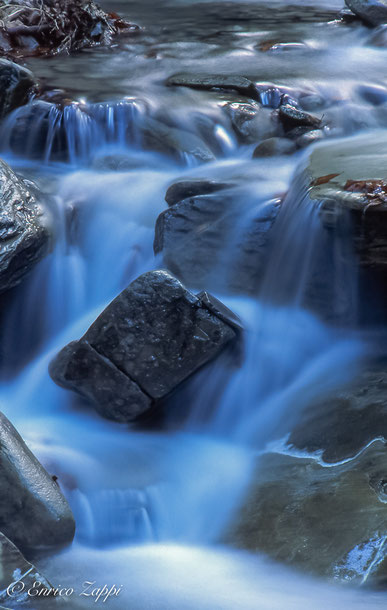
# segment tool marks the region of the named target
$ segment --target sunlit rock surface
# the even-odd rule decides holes
[[[4,415],[0,413],[0,530],[15,544],[24,551],[29,553],[34,550],[60,546],[70,543],[74,537],[75,525],[70,508],[58,485],[43,467],[28,448],[14,427]]]

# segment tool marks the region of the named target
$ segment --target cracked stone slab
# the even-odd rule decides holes
[[[236,340],[235,320],[228,319],[225,311],[221,312],[220,304],[212,306],[202,300],[187,290],[179,280],[166,271],[153,271],[144,274],[129,285],[99,316],[81,339],[66,346],[54,359],[50,365],[50,375],[59,385],[75,391],[93,402],[100,414],[117,421],[132,421],[151,409],[157,401],[166,397],[203,366],[218,356],[222,350]]]

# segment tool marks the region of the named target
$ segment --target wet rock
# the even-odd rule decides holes
[[[0,413],[0,530],[15,544],[24,551],[28,551],[60,546],[71,543],[74,535],[75,525],[71,511],[57,484],[38,461],[26,445],[16,430],[4,415]]]
[[[320,110],[326,106],[327,102],[322,96],[316,93],[305,93],[300,96],[299,101],[300,106],[302,110],[309,112],[313,112],[317,110]]]
[[[378,567],[386,552],[384,541],[387,534],[386,520],[387,508],[383,483],[387,477],[387,450],[384,442],[377,441],[355,459],[343,464],[327,466],[307,457],[303,458],[271,453],[262,456],[243,505],[232,526],[225,536],[226,541],[244,549],[266,553],[272,558],[300,568],[305,572],[334,579],[359,583],[377,578]]]
[[[0,532],[0,603],[4,603],[8,607],[25,607],[24,604],[31,608],[31,599],[28,595],[28,590],[40,591],[49,590],[52,586],[33,564],[29,563],[18,549],[4,534]],[[14,594],[10,594],[6,591],[10,585],[16,582],[21,583],[13,590]],[[40,606],[39,595],[38,600],[35,598],[33,604]],[[44,599],[41,606],[44,607]],[[55,600],[51,599],[51,603]]]
[[[182,86],[202,90],[228,90],[235,91],[243,95],[258,100],[256,87],[254,82],[247,78],[242,76],[225,74],[209,74],[203,73],[199,74],[179,73],[168,78],[167,83],[168,86]]]
[[[320,141],[325,137],[323,130],[312,130],[302,134],[295,138],[295,142],[298,148],[303,148],[310,145]]]
[[[295,107],[298,107],[298,99],[301,95],[305,95],[307,91],[298,90],[289,87],[276,85],[272,83],[267,83],[262,82],[256,83],[256,87],[259,94],[259,101],[262,106],[273,109],[277,109],[282,105],[289,104]]]
[[[115,421],[124,422],[134,420],[150,409],[152,405],[152,399],[142,391],[138,384],[125,374],[114,363],[100,355],[87,341],[73,341],[64,348],[50,366],[50,376],[61,386],[76,392],[95,404],[96,409],[101,416]]]
[[[288,104],[280,105],[279,112],[279,118],[286,132],[295,128],[302,127],[313,128],[317,128],[321,126],[321,119],[314,116],[296,108]]]
[[[378,438],[387,438],[387,367],[385,362],[374,364],[357,376],[355,381],[344,387],[333,395],[326,399],[309,406],[298,425],[294,429],[289,438],[289,444],[297,449],[320,453],[324,461],[328,463],[337,462],[354,457],[372,441]]]
[[[253,158],[269,157],[279,155],[287,155],[291,154],[297,150],[296,144],[290,140],[285,138],[278,138],[270,138],[260,143],[255,149],[253,153]]]
[[[38,100],[18,109],[9,119],[6,123],[3,136],[4,140],[3,144],[14,154],[33,159],[45,159],[49,154],[53,160],[67,160],[68,156],[68,144],[65,131],[61,126],[62,123],[60,113],[56,105],[45,101]]]
[[[214,193],[230,187],[230,183],[222,182],[218,182],[211,180],[198,179],[194,180],[188,180],[175,183],[170,186],[167,191],[165,196],[165,200],[169,206],[171,206],[187,198]]]
[[[131,284],[105,309],[80,340],[65,347],[50,364],[50,375],[59,385],[73,390],[95,403],[101,414],[116,421],[129,421],[137,419],[176,389],[179,385],[216,356],[237,338],[233,321],[225,322],[224,316],[215,315],[199,298],[191,293],[174,277],[165,271],[153,271],[141,276]]]
[[[308,184],[312,187],[309,194],[312,202],[321,201],[320,215],[323,225],[332,239],[338,239],[343,246],[341,261],[357,275],[357,284],[353,298],[357,298],[359,320],[364,321],[369,320],[373,323],[385,320],[384,303],[387,296],[387,285],[385,275],[387,260],[387,173],[384,161],[387,157],[387,141],[384,134],[374,134],[371,139],[368,135],[360,135],[350,141],[338,140],[315,147],[311,154],[305,176]]]
[[[275,136],[282,132],[282,128],[276,115],[272,113],[271,108],[263,108],[257,104],[237,103],[227,103],[224,108],[230,119],[233,128],[239,139],[242,143],[255,143],[261,140]]]
[[[8,113],[18,107],[27,103],[35,88],[35,82],[32,73],[27,69],[12,62],[5,59],[0,59],[0,120]]]
[[[179,128],[167,125],[158,120],[147,117],[142,128],[141,138],[144,148],[170,156],[180,161],[184,159],[191,158],[202,163],[209,162],[215,160],[215,156],[213,152],[203,139],[192,133]]]
[[[0,220],[0,292],[4,292],[17,285],[45,255],[48,251],[50,236],[47,221],[33,191],[33,186],[16,176],[9,166],[0,160],[0,207],[1,211]]]
[[[239,189],[231,190],[210,195],[194,197],[183,200],[161,213],[156,222],[154,249],[156,254],[162,253],[164,265],[187,285],[200,289],[209,284],[219,291],[225,290],[245,294],[256,294],[263,276],[268,254],[270,231],[276,219],[280,203],[276,200],[255,209],[251,200],[252,194]],[[244,215],[252,208],[253,212],[243,221]],[[228,244],[227,252],[224,244]]]
[[[362,19],[367,25],[375,26],[387,23],[387,4],[385,0],[345,0],[346,4],[352,12]]]
[[[98,44],[109,44],[113,36],[123,30],[127,31],[134,27],[126,23],[113,13],[107,14],[102,10],[91,0],[64,0],[59,3],[55,0],[5,0],[0,7],[0,53],[17,56],[48,55],[77,50]]]

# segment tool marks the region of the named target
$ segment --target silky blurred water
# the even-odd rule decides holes
[[[240,145],[214,93],[164,87],[166,77],[179,70],[242,73],[260,81],[274,82],[315,97],[319,112],[330,116],[332,135],[348,135],[377,126],[382,131],[387,125],[385,50],[366,46],[369,33],[360,23],[346,27],[335,17],[343,2],[205,2],[112,2],[102,3],[144,27],[143,32],[117,42],[111,49],[86,50],[70,58],[31,59],[28,63],[38,76],[63,89],[77,102],[60,111],[50,109],[48,133],[37,122],[22,150],[15,150],[13,137],[26,109],[15,111],[2,126],[1,152],[13,167],[36,179],[48,193],[57,233],[56,248],[13,295],[10,310],[4,322],[0,396],[1,407],[51,474],[55,474],[72,507],[77,521],[77,535],[73,547],[39,565],[51,581],[80,589],[84,580],[108,581],[123,586],[123,594],[107,603],[134,609],[261,609],[375,608],[384,603],[378,595],[319,584],[253,556],[218,546],[219,539],[243,498],[259,453],[285,435],[312,401],[330,393],[356,376],[369,352],[370,341],[356,330],[356,305],[351,296],[356,278],[348,274],[345,290],[351,298],[351,314],[344,324],[332,326],[306,308],[303,298],[316,251],[323,242],[319,208],[311,204],[299,179],[306,153],[251,161],[252,145]],[[235,236],[251,221],[251,215],[284,192],[289,192],[278,218],[269,262],[258,298],[222,293],[216,294],[241,317],[245,330],[242,364],[231,371],[221,360],[200,373],[184,397],[187,420],[165,432],[148,432],[103,420],[85,403],[74,403],[70,394],[53,384],[46,371],[51,357],[69,341],[79,338],[105,306],[138,275],[161,264],[153,254],[154,223],[165,206],[166,187],[178,180],[200,177],[242,182],[241,215]],[[172,157],[145,146],[143,132],[148,119],[155,116],[206,140],[214,159],[205,165],[187,153]],[[306,43],[308,48],[269,53],[259,52],[259,43],[272,39]],[[69,156],[59,160],[54,147],[57,129],[64,129]],[[214,273],[220,274],[225,261],[237,251],[238,239],[225,245],[224,259],[214,262]],[[371,103],[361,87],[370,82],[379,86],[379,104]],[[90,598],[72,598],[73,607],[91,607]],[[342,271],[340,266],[332,268],[328,280],[333,286]],[[336,308],[336,293],[328,307]],[[212,291],[210,284],[197,287]],[[40,159],[34,154],[39,143]]]

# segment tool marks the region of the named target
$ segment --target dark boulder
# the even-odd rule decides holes
[[[31,72],[25,68],[5,59],[0,59],[0,121],[8,113],[18,107],[27,103],[35,88],[35,83],[34,78]]]
[[[346,4],[352,12],[362,19],[367,25],[376,26],[387,23],[387,4],[386,0],[345,0]]]
[[[50,375],[59,385],[75,391],[95,403],[97,410],[107,418],[123,422],[137,419],[176,389],[180,384],[213,359],[228,345],[235,341],[236,333],[231,313],[229,320],[225,321],[225,315],[216,315],[206,303],[190,292],[174,277],[165,271],[154,271],[146,273],[133,282],[105,309],[80,340],[65,347],[50,364]]]
[[[0,53],[16,56],[14,57],[37,55],[52,55],[63,51],[68,52],[99,44],[109,44],[113,36],[123,30],[128,30],[133,27],[123,21],[114,13],[107,14],[91,0],[44,0],[6,0],[1,3],[0,12]]]
[[[29,552],[33,550],[62,546],[71,542],[75,531],[74,519],[69,506],[58,485],[43,467],[28,448],[18,433],[6,417],[0,412],[0,530],[15,544],[24,551]]]
[[[156,222],[154,252],[162,255],[164,265],[187,285],[202,289],[207,285],[213,286],[215,290],[246,294],[256,294],[263,276],[268,254],[268,246],[272,227],[279,211],[279,201],[275,200],[257,208],[251,200],[251,194],[240,189],[230,189],[216,193],[194,197],[183,200],[161,213]]]
[[[179,73],[168,78],[167,83],[168,86],[182,86],[202,90],[228,90],[235,91],[244,96],[259,100],[259,94],[256,88],[255,83],[248,78],[239,75],[219,74],[210,74],[202,73],[198,74],[192,73]]]
[[[0,292],[4,292],[17,285],[32,268],[45,256],[49,247],[50,235],[47,224],[47,219],[33,192],[33,185],[29,184],[18,177],[5,163],[0,160]]]

